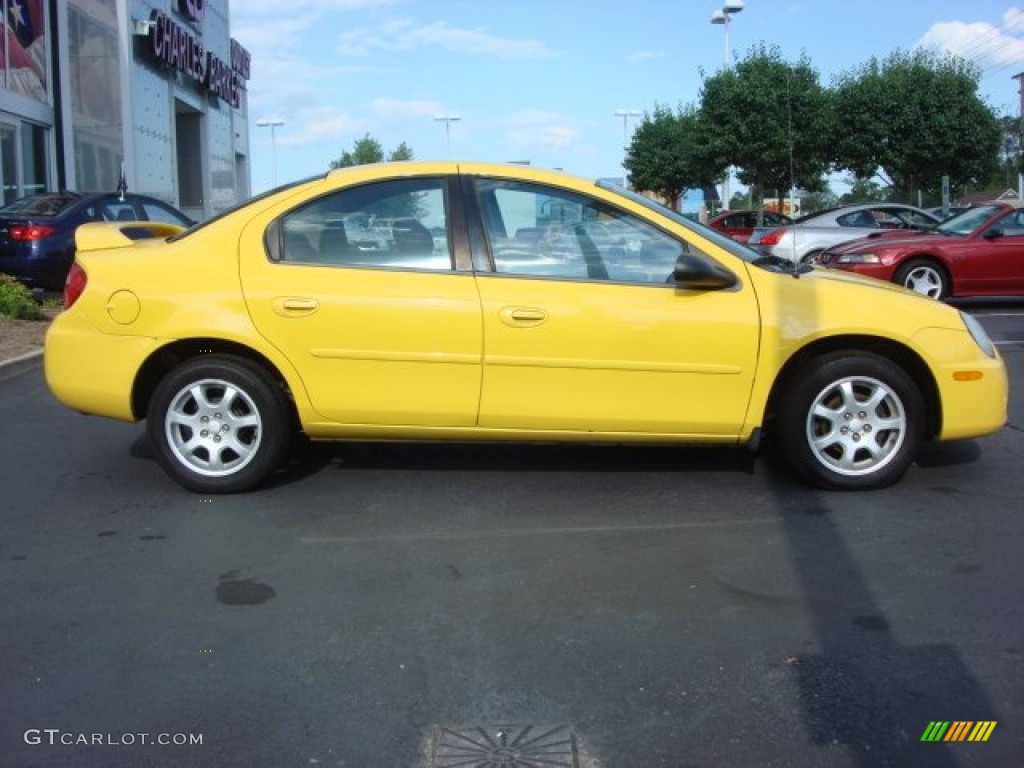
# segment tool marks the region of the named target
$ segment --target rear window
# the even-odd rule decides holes
[[[35,195],[19,199],[0,209],[0,215],[41,216],[57,216],[79,200],[80,196],[59,194],[46,194],[42,195]]]

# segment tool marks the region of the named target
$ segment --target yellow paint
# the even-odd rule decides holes
[[[737,442],[746,439],[764,421],[769,395],[781,369],[807,345],[837,337],[890,339],[926,362],[941,398],[941,439],[989,434],[1006,422],[1007,381],[1003,363],[982,354],[952,307],[849,273],[816,270],[797,279],[751,266],[715,243],[589,182],[559,173],[518,166],[441,163],[371,164],[339,171],[259,200],[171,243],[158,239],[129,242],[115,225],[79,229],[79,260],[89,277],[80,301],[53,321],[46,342],[46,380],[59,399],[76,410],[127,420],[145,415],[132,412],[130,399],[139,369],[149,357],[174,340],[197,338],[237,342],[270,361],[287,385],[305,431],[314,438],[561,440]],[[269,262],[263,245],[266,228],[275,218],[298,204],[338,188],[386,177],[451,174],[457,172],[525,179],[599,197],[678,236],[737,276],[740,285],[727,291],[689,291],[669,285],[517,278],[479,273],[333,267]],[[860,340],[842,342],[847,349],[860,349]]]

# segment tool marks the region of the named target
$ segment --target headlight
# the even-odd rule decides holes
[[[835,263],[846,264],[881,264],[881,259],[877,254],[871,253],[846,253],[839,256]]]
[[[961,318],[972,337],[984,353],[991,358],[995,359],[997,355],[996,349],[994,344],[981,324],[971,315],[965,312],[960,311]]]

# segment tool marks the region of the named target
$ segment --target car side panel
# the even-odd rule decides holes
[[[1003,236],[989,239],[979,237],[975,239],[959,265],[957,295],[995,295],[1024,294],[1024,229],[1008,229]]]
[[[756,298],[749,286],[728,291],[687,291],[668,286],[648,286],[586,281],[542,280],[495,276],[479,278],[485,329],[484,382],[479,424],[487,428],[663,433],[739,436],[755,372],[759,340],[759,325]]]

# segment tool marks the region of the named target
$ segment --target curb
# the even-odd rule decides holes
[[[43,350],[40,349],[5,361],[0,361],[0,380],[10,378],[40,367],[42,366]]]

